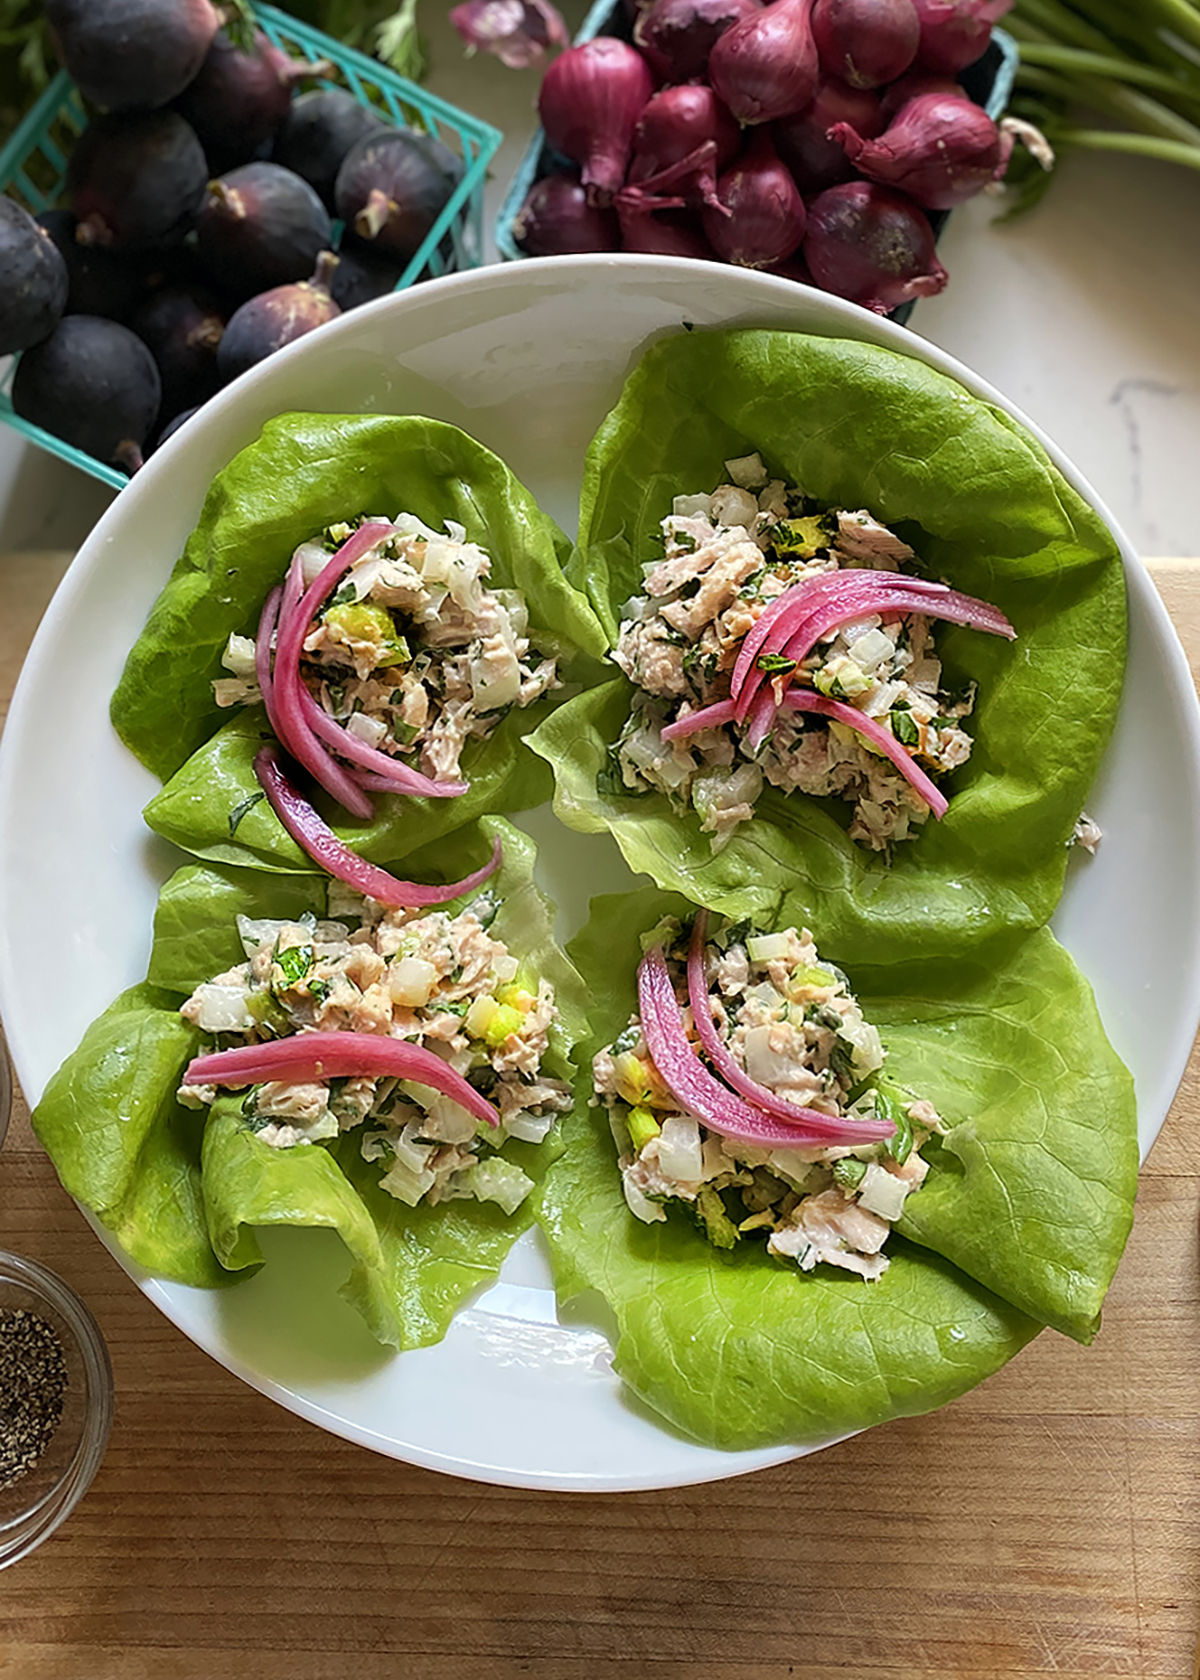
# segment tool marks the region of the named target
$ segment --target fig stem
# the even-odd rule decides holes
[[[399,207],[379,188],[372,189],[364,206],[355,216],[354,221],[355,230],[361,238],[370,239],[377,238],[392,212]]]

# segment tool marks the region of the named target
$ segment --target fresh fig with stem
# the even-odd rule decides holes
[[[350,151],[339,170],[335,190],[336,212],[361,240],[373,242],[378,250],[405,261],[416,253],[453,193],[453,185],[432,153],[426,138],[403,130],[391,129],[367,136]]]
[[[162,412],[172,415],[206,401],[219,387],[216,358],[226,322],[226,313],[213,294],[197,287],[167,286],[154,294],[132,318],[131,327],[149,348],[159,369],[162,386]]]
[[[339,260],[332,251],[320,252],[315,270],[309,281],[277,287],[249,300],[236,311],[228,323],[217,353],[217,367],[223,383],[228,383],[280,349],[342,314],[331,294],[330,285]]]
[[[325,87],[295,97],[272,149],[272,160],[302,177],[313,187],[329,210],[333,211],[336,177],[347,154],[362,139],[388,126],[375,108],[364,105],[346,90]]]
[[[75,147],[67,167],[67,187],[78,222],[76,238],[80,244],[98,245],[118,251],[135,252],[180,242],[190,229],[203,200],[208,170],[201,144],[187,122],[175,112],[161,111],[102,116],[89,123]]]
[[[87,100],[108,111],[158,108],[170,102],[191,82],[200,69],[221,21],[210,0],[46,0],[45,15],[61,61]]]
[[[200,261],[216,282],[244,299],[272,287],[304,279],[311,274],[319,253],[332,245],[332,223],[314,188],[293,172],[269,161],[246,165],[210,182],[196,221]]]
[[[251,160],[260,147],[275,137],[287,119],[295,86],[306,79],[331,73],[329,62],[292,59],[258,30],[244,49],[224,29],[215,36],[200,71],[175,102],[175,108],[190,122],[210,156],[242,162]]]
[[[339,252],[339,261],[331,283],[331,295],[343,312],[375,300],[394,291],[407,264],[377,252],[369,245],[359,245],[351,234],[343,239]]]
[[[69,279],[66,264],[48,232],[20,205],[6,197],[0,198],[0,356],[13,353],[37,344],[53,332],[63,314],[68,299]]]
[[[68,277],[66,313],[96,315],[126,322],[140,301],[146,289],[145,265],[97,246],[80,244],[76,239],[77,219],[73,212],[63,209],[52,209],[38,214],[37,223],[48,233],[64,260]]]
[[[161,397],[160,377],[151,352],[132,331],[118,323],[97,316],[65,316],[49,337],[25,353],[18,364],[11,392],[14,411],[24,419],[99,460],[133,473],[142,465],[144,445],[156,421]]]

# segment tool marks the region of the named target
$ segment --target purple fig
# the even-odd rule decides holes
[[[80,244],[76,239],[77,217],[69,210],[50,210],[39,213],[37,220],[53,240],[65,262],[69,284],[66,313],[96,315],[126,322],[143,296],[147,282],[145,263],[123,257],[101,247]]]
[[[52,334],[67,304],[69,281],[66,265],[51,236],[14,200],[0,197],[0,356],[32,347]]]
[[[45,15],[64,65],[84,96],[94,104],[111,111],[155,108],[166,104],[185,88],[200,69],[221,20],[209,0],[46,0]]]
[[[294,173],[271,162],[247,164],[210,183],[197,220],[198,247],[201,260],[216,281],[243,298],[281,284],[302,280],[311,274],[318,255],[332,244],[332,224],[313,187]]]
[[[407,131],[390,129],[360,141],[345,158],[338,175],[334,194],[338,214],[360,239],[373,242],[378,250],[408,261],[424,241],[453,192],[453,183],[433,154],[427,138]]]
[[[99,460],[135,472],[142,463],[142,451],[157,417],[161,393],[159,373],[149,349],[126,327],[101,317],[65,316],[50,337],[26,352],[18,363],[12,386],[12,406],[19,416]]]
[[[316,269],[309,281],[277,287],[249,300],[234,313],[228,324],[216,355],[221,381],[228,383],[278,350],[340,315],[341,311],[331,296],[330,282],[339,260],[332,251],[324,251],[318,257]]]
[[[219,388],[216,358],[226,322],[226,314],[213,295],[200,288],[168,286],[155,293],[129,323],[154,356],[162,383],[162,407],[170,415],[202,403]]]
[[[200,71],[174,104],[194,129],[210,155],[242,162],[252,159],[260,147],[274,137],[288,116],[294,85],[301,80],[331,73],[329,63],[291,59],[260,31],[255,33],[250,50],[243,50],[222,30],[214,39]]]
[[[325,88],[302,94],[294,99],[284,124],[275,141],[272,154],[273,161],[297,173],[315,189],[328,209],[334,210],[334,188],[340,166],[350,149],[365,137],[387,126],[380,114],[342,89]]]
[[[90,123],[80,138],[68,162],[67,183],[73,208],[80,221],[75,236],[80,244],[95,244],[121,251],[138,251],[179,242],[191,227],[203,199],[208,173],[202,147],[188,124],[174,111],[156,111],[99,117]]]
[[[339,255],[339,263],[332,280],[331,291],[333,298],[343,312],[375,300],[394,291],[407,264],[374,251],[370,246],[359,246],[351,236],[343,240]]]

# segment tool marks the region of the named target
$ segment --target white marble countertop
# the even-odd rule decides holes
[[[1010,397],[1077,462],[1143,554],[1200,555],[1200,501],[1192,475],[1200,476],[1200,323],[1195,279],[1200,270],[1200,175],[1161,163],[1093,154],[1069,158],[1042,205],[1013,225],[997,225],[998,201],[981,198],[954,213],[939,247],[952,279],[942,296],[918,304],[911,329],[954,354]],[[113,493],[0,426],[0,549],[70,548],[82,541]],[[506,133],[486,196],[488,229],[534,125],[537,73],[508,71],[490,58],[466,59],[438,0],[421,0],[433,90],[494,124]],[[573,26],[583,11],[577,5],[563,8]]]

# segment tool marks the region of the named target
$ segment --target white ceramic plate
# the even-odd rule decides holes
[[[147,832],[138,813],[157,785],[120,745],[108,723],[108,701],[127,652],[198,515],[210,479],[275,414],[289,410],[418,412],[459,424],[498,452],[567,529],[573,529],[583,449],[646,344],[684,324],[760,325],[871,341],[919,358],[1023,419],[991,388],[914,335],[822,294],[735,268],[626,256],[538,260],[434,282],[354,313],[274,358],[215,400],[123,490],[75,561],[46,616],[19,684],[0,752],[0,1004],[20,1082],[33,1101],[98,1012],[145,973],[156,893],[179,858]],[[333,1432],[414,1463],[508,1485],[606,1491],[671,1486],[724,1477],[796,1456],[796,1448],[725,1454],[682,1440],[625,1399],[597,1329],[558,1322],[545,1259],[532,1234],[518,1243],[497,1285],[459,1315],[441,1346],[397,1357],[379,1349],[334,1291],[349,1264],[332,1233],[267,1232],[268,1266],[236,1289],[207,1293],[145,1277],[112,1250],[163,1312],[223,1364],[268,1395]],[[1182,651],[1145,569],[1124,544],[1131,606],[1131,662],[1116,738],[1090,807],[1107,836],[1096,859],[1077,858],[1054,926],[1093,984],[1109,1035],[1136,1078],[1143,1153],[1156,1136],[1182,1073],[1200,1012],[1200,889],[1192,840],[1200,828],[1200,714]],[[543,811],[529,816],[566,935],[582,922],[588,892],[618,890],[630,880],[606,840],[567,834]],[[1045,438],[1067,479],[1103,513],[1096,495]]]

